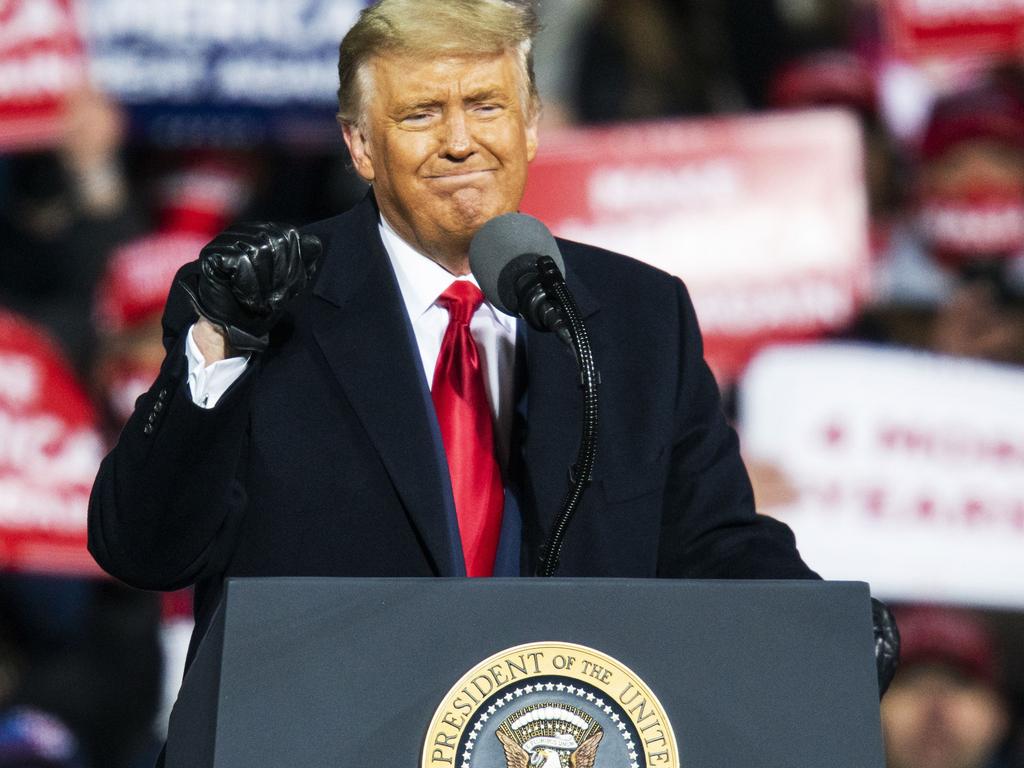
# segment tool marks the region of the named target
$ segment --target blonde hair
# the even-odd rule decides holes
[[[358,20],[341,42],[339,52],[338,120],[344,124],[356,125],[362,122],[366,95],[372,86],[368,64],[373,56],[385,54],[430,56],[492,54],[508,51],[515,54],[523,75],[523,104],[528,113],[535,114],[540,106],[533,69],[532,42],[540,27],[532,0],[382,0],[362,11]]]

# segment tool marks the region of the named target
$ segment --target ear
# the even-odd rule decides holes
[[[371,183],[375,180],[375,173],[368,139],[360,127],[354,124],[345,122],[341,124],[343,137],[350,154],[355,170],[364,181]]]
[[[536,156],[539,142],[538,135],[538,129],[540,118],[540,109],[534,109],[532,117],[529,118],[526,127],[526,142],[527,158],[528,162],[532,162]]]

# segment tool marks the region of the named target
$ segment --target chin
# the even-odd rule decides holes
[[[511,204],[501,196],[474,189],[464,189],[454,194],[449,198],[454,219],[464,223],[468,227],[477,229],[485,223],[496,216],[516,210],[516,206]]]

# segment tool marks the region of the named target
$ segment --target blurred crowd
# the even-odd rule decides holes
[[[879,10],[871,0],[776,0],[753,4],[739,0],[551,0],[540,5],[546,26],[535,61],[545,109],[543,131],[573,125],[825,106],[849,109],[863,126],[873,259],[871,301],[843,336],[1020,366],[1024,360],[1024,63],[996,60],[965,82],[930,98],[916,127],[900,121],[884,76]],[[93,401],[99,431],[112,442],[162,361],[160,313],[174,272],[229,222],[265,218],[301,224],[345,210],[365,194],[341,147],[296,151],[284,146],[162,148],[129,137],[127,112],[103,94],[86,89],[66,101],[62,137],[55,148],[0,157],[0,317],[42,332],[55,344]],[[173,629],[189,617],[188,594],[157,596],[104,580],[0,574],[0,767],[133,768],[152,764],[180,674]],[[1024,622],[1015,614],[938,606],[896,606],[904,641],[903,665],[881,708],[890,768],[1010,768],[1024,765],[1021,736]],[[770,467],[751,467],[759,502],[767,508],[788,490]]]

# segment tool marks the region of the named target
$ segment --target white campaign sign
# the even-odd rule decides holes
[[[751,459],[774,463],[800,491],[797,503],[768,511],[793,527],[804,559],[825,578],[869,581],[874,594],[888,599],[948,601],[1024,609],[1024,369],[863,345],[828,344],[771,348],[754,360],[743,381],[740,404],[744,452]]]

